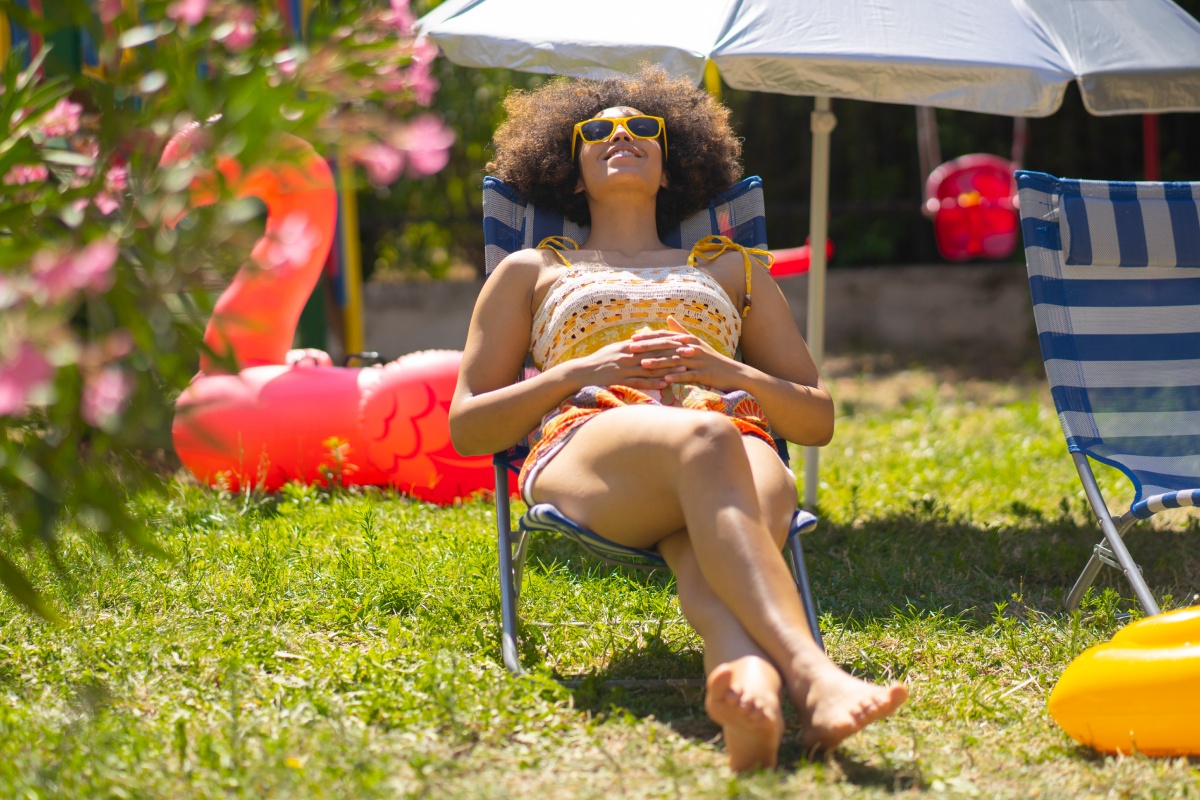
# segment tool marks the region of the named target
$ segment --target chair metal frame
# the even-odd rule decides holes
[[[578,525],[549,504],[539,504],[527,510],[514,527],[512,518],[510,473],[516,474],[529,450],[524,442],[494,457],[498,563],[501,592],[502,639],[501,646],[503,662],[510,672],[518,675],[524,672],[518,652],[519,604],[521,584],[532,531],[554,532],[571,539],[595,556],[614,564],[647,569],[666,568],[664,560],[654,551],[638,550],[615,544]],[[484,180],[484,221],[487,270],[489,274],[506,254],[534,245],[549,236],[567,236],[583,241],[587,230],[562,219],[560,215],[527,205],[509,186],[490,176]],[[684,240],[696,241],[710,234],[724,234],[743,246],[766,248],[761,180],[751,176],[717,196],[708,208],[685,220],[680,229],[664,238],[666,243],[679,248]],[[825,649],[819,626],[819,614],[812,595],[800,537],[816,527],[817,518],[807,511],[797,508],[783,549],[816,643]],[[786,443],[778,440],[775,446],[785,464],[789,462]]]
[[[1122,571],[1147,615],[1160,614],[1159,606],[1123,539],[1136,521],[1148,519],[1163,509],[1200,506],[1200,453],[1162,416],[1165,411],[1200,412],[1200,211],[1200,183],[1091,181],[1061,179],[1038,172],[1016,171],[1022,229],[1039,338],[1055,403],[1071,456],[1104,538],[1094,546],[1087,565],[1067,595],[1066,607],[1075,609],[1105,564]],[[1099,488],[1089,458],[1117,468],[1130,479],[1136,492],[1129,509],[1114,519]],[[1137,412],[1135,431],[1118,418]],[[1155,449],[1167,441],[1167,453]]]

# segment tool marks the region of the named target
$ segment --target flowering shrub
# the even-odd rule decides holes
[[[201,282],[224,249],[247,254],[246,225],[254,207],[230,200],[228,187],[206,177],[223,199],[212,213],[187,215],[194,185],[222,158],[250,166],[276,156],[285,135],[297,135],[346,164],[360,164],[376,185],[443,168],[454,136],[428,108],[437,86],[429,71],[436,49],[413,41],[408,0],[391,0],[391,5],[314,10],[306,43],[295,40],[281,17],[261,4],[223,0],[100,0],[95,18],[84,0],[67,0],[65,21],[85,26],[98,45],[101,74],[51,75],[42,52],[24,69],[19,51],[7,60],[0,85],[0,497],[0,583],[30,609],[52,616],[21,569],[19,549],[42,549],[56,565],[56,532],[67,519],[87,525],[114,548],[126,542],[154,551],[154,542],[126,512],[124,494],[139,474],[137,453],[164,446],[174,394],[191,378],[202,344],[200,332],[212,303]],[[293,261],[313,240],[299,215],[266,250],[269,261]],[[202,122],[187,157],[160,168],[161,151],[172,134]],[[10,18],[48,34],[61,20],[39,21],[11,0],[0,0],[0,7]]]

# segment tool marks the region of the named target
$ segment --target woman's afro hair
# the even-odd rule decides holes
[[[672,78],[660,67],[644,66],[637,74],[600,80],[553,79],[534,91],[513,90],[504,101],[507,117],[494,134],[495,159],[487,165],[487,170],[513,187],[523,197],[534,205],[559,211],[569,220],[586,225],[591,222],[586,197],[576,191],[580,174],[577,163],[570,154],[574,123],[590,118],[606,108],[628,106],[644,114],[664,117],[669,147],[665,166],[669,186],[658,191],[656,228],[662,237],[689,215],[705,207],[714,196],[741,178],[741,144],[728,123],[729,110],[685,78]]]

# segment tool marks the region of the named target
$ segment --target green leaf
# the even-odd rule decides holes
[[[138,90],[144,94],[151,94],[158,91],[166,85],[167,81],[167,77],[166,73],[160,70],[154,70],[142,76],[138,83]]]
[[[38,71],[49,54],[52,49],[52,45],[46,44],[32,58],[29,65],[23,72],[19,73],[15,89],[19,91],[23,90],[34,81],[38,79]]]
[[[91,167],[95,167],[95,159],[77,152],[67,150],[55,149],[48,149],[41,151],[42,159],[47,162],[57,164],[72,166]]]
[[[148,24],[132,28],[122,33],[119,39],[119,46],[124,49],[131,49],[155,41],[159,35],[159,26],[154,24]]]

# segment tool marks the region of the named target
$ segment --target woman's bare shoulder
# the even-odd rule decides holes
[[[556,264],[561,265],[561,261],[552,251],[545,249],[525,248],[511,253],[501,260],[489,277],[498,276],[502,273],[535,276],[544,267]]]
[[[745,282],[745,259],[741,250],[731,248],[711,260],[701,257],[696,258],[697,266],[706,269],[719,280],[739,286]],[[751,254],[750,259],[752,270],[759,266],[759,260]],[[753,275],[759,274],[754,270]]]

